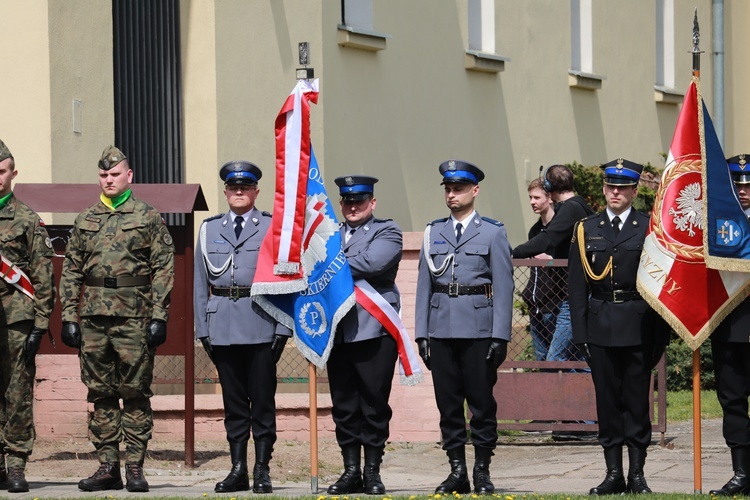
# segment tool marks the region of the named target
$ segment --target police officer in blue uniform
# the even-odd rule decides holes
[[[276,366],[291,332],[254,303],[250,294],[260,248],[271,221],[270,214],[258,210],[254,205],[260,190],[257,184],[263,173],[256,165],[246,161],[233,161],[221,166],[220,177],[225,183],[224,193],[230,208],[229,212],[206,219],[201,226],[195,252],[194,279],[194,307],[196,335],[216,366],[222,388],[225,416],[225,427],[229,444],[232,468],[225,480],[216,484],[215,492],[244,491],[250,489],[247,462],[247,446],[251,429],[255,446],[255,460],[252,489],[254,493],[272,493],[269,464],[276,436],[275,406]]]
[[[337,495],[362,492],[382,496],[386,491],[380,476],[380,466],[386,442],[389,436],[389,424],[392,414],[389,399],[395,366],[398,356],[396,341],[384,328],[378,320],[358,304],[342,320],[337,329],[332,350],[327,364],[332,404],[332,415],[336,428],[336,437],[343,457],[344,471],[339,480],[328,488],[328,494]],[[335,182],[339,187],[341,212],[345,220],[340,227],[343,249],[354,279],[365,279],[397,312],[400,308],[400,295],[395,281],[402,254],[402,231],[393,220],[376,219],[373,215],[376,204],[373,185],[379,181],[375,177],[350,175],[336,178]],[[364,471],[360,467],[362,447],[364,451]]]
[[[745,495],[750,494],[750,417],[748,417],[748,396],[750,392],[750,299],[744,299],[716,329],[711,336],[712,351],[717,395],[723,411],[723,433],[725,441],[730,450],[734,475],[722,488],[710,491],[710,495],[723,496]],[[730,173],[736,189],[738,199],[746,215],[750,218],[750,166],[747,162],[750,155],[741,154],[728,159]]]
[[[579,347],[590,366],[595,389],[599,430],[599,442],[603,448],[607,472],[603,483],[589,491],[591,495],[650,492],[643,471],[647,448],[651,441],[651,424],[649,416],[649,390],[651,371],[663,354],[668,340],[668,328],[636,290],[636,276],[649,218],[632,207],[643,166],[623,159],[618,159],[604,165],[604,193],[607,204],[606,210],[588,217],[576,224],[569,255],[569,294],[574,343]],[[626,484],[623,472],[623,445],[628,448],[629,468]]]
[[[416,337],[420,356],[432,373],[436,400],[440,415],[440,426],[443,444],[452,471],[436,489],[436,493],[469,493],[471,489],[466,465],[465,446],[467,439],[464,411],[465,400],[471,413],[470,427],[475,456],[473,472],[474,492],[480,494],[492,494],[495,490],[490,478],[489,466],[497,440],[497,405],[493,395],[493,388],[497,380],[497,369],[505,359],[510,338],[514,282],[510,246],[503,223],[478,215],[473,205],[485,174],[473,164],[458,160],[447,160],[439,166],[450,216],[431,222],[426,228],[419,261],[415,311]]]

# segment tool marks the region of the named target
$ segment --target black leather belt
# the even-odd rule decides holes
[[[461,295],[484,295],[489,298],[491,298],[493,294],[493,289],[491,284],[475,285],[461,285],[457,283],[451,283],[449,284],[435,284],[433,291],[436,293],[445,293],[452,297],[455,297]]]
[[[141,276],[130,276],[108,277],[86,277],[85,282],[86,286],[97,287],[112,288],[133,287],[151,284],[151,276],[147,275]]]
[[[243,297],[251,297],[251,287],[217,287],[211,286],[210,289],[212,295],[216,296],[225,297],[229,297],[235,299]]]
[[[629,301],[642,299],[642,297],[638,291],[612,290],[614,291],[608,292],[592,291],[591,298],[608,302],[619,303]]]

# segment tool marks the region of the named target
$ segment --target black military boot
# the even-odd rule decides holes
[[[125,463],[126,483],[125,487],[128,492],[149,492],[149,486],[144,474],[142,464],[134,463]]]
[[[733,496],[739,494],[746,494],[750,493],[750,476],[747,475],[750,473],[750,449],[746,448],[730,448],[734,473],[733,477],[720,489],[716,490],[712,490],[708,493],[713,496]]]
[[[616,447],[605,449],[604,453],[607,470],[605,478],[601,484],[591,489],[589,495],[597,495],[618,494],[626,492],[626,484],[623,472],[623,467],[622,446],[616,446]]]
[[[364,492],[369,495],[383,495],[387,492],[381,479],[380,472],[380,467],[384,450],[384,447],[375,447],[364,445],[364,458],[365,458],[363,474]]]
[[[78,488],[83,491],[119,490],[123,488],[119,462],[102,462],[96,472],[88,478],[79,481]]]
[[[360,445],[348,445],[342,447],[341,451],[344,467],[344,472],[334,484],[328,487],[327,492],[330,495],[337,495],[363,492],[364,488],[360,466],[361,462],[360,449]]]
[[[273,490],[270,475],[270,469],[269,465],[272,455],[273,447],[273,443],[269,441],[255,441],[255,463],[253,471],[253,486],[252,491],[257,494],[272,493]]]
[[[12,467],[7,471],[8,487],[8,492],[12,493],[29,492],[29,486],[27,481],[25,477],[24,469],[21,467]]]
[[[648,487],[643,470],[647,453],[645,449],[632,448],[628,447],[629,465],[629,469],[627,479],[627,485],[626,489],[627,493],[641,494],[642,493],[652,493],[652,490]]]
[[[242,491],[246,491],[250,489],[247,465],[247,442],[241,443],[230,443],[230,456],[232,463],[232,468],[226,478],[215,485],[215,492],[220,493]]]
[[[467,471],[465,456],[465,450],[464,445],[447,451],[447,454],[451,468],[451,471],[447,478],[436,488],[435,493],[442,494],[458,493],[463,494],[470,493],[471,489]]]
[[[475,447],[475,462],[473,472],[474,493],[479,494],[493,494],[495,489],[490,477],[489,467],[493,453],[493,452],[490,448]]]

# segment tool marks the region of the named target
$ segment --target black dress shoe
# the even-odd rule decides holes
[[[712,490],[708,493],[713,496],[731,496],[739,494],[746,494],[750,493],[750,479],[741,468],[736,470],[734,476],[720,489],[716,490]]]
[[[615,469],[609,469],[602,483],[596,487],[592,488],[589,493],[591,495],[605,495],[625,493],[627,488],[626,482],[621,469]]]
[[[256,462],[253,471],[253,483],[252,492],[258,494],[263,494],[272,493],[273,489],[270,477],[270,466],[266,463]]]
[[[364,486],[360,466],[350,465],[345,467],[344,472],[334,484],[328,487],[327,492],[330,495],[338,495],[364,492]]]
[[[234,464],[227,477],[222,481],[215,484],[215,492],[220,493],[224,493],[240,491],[246,491],[250,489],[249,482],[249,478],[246,466],[244,462],[239,462]]]
[[[628,474],[626,493],[639,494],[652,493],[652,491],[649,487],[646,481],[642,470],[637,472]]]

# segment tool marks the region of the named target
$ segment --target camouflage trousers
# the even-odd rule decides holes
[[[33,326],[33,321],[24,321],[0,327],[0,456],[7,455],[7,466],[24,468],[27,456],[31,454],[35,437],[33,410],[33,387],[36,370],[35,364],[25,365],[23,359],[24,343]]]
[[[150,402],[155,350],[146,348],[146,334],[147,318],[125,318],[102,316],[84,317],[81,322],[82,340],[79,356],[82,380],[88,388],[87,400],[94,404],[94,411],[89,423],[89,438],[96,449],[100,462],[119,462],[119,442],[124,440],[126,447],[126,463],[143,463],[153,426],[153,416]]]

